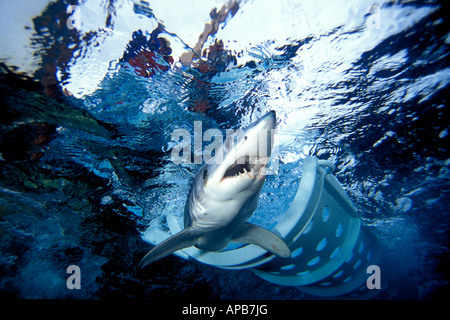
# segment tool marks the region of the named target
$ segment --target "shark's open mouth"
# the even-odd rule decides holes
[[[251,159],[254,161],[250,161],[249,156],[245,156],[245,160],[243,157],[238,159],[238,160],[228,167],[222,179],[223,180],[227,178],[235,177],[240,176],[244,174],[248,175],[250,178],[254,178],[257,175],[262,175],[262,171],[261,169],[265,167],[266,163],[266,159],[260,159],[257,162],[256,159]]]
[[[231,177],[241,175],[239,174],[244,174],[253,170],[250,168],[249,158],[247,155],[245,158],[245,162],[243,161],[237,161],[230,166],[226,171],[224,175],[223,179]]]

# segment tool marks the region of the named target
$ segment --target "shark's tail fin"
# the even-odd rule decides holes
[[[143,258],[139,264],[137,268],[143,268],[152,263],[174,252],[197,244],[198,239],[199,235],[194,232],[191,228],[187,228],[167,239],[148,252]]]

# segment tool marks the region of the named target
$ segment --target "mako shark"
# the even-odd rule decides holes
[[[138,267],[142,268],[176,251],[192,246],[205,251],[220,251],[227,247],[230,241],[245,244],[254,244],[279,257],[288,258],[291,254],[290,250],[281,238],[270,231],[247,222],[256,208],[260,192],[265,180],[266,172],[273,146],[273,132],[275,128],[276,118],[275,112],[271,111],[251,125],[246,128],[237,130],[234,134],[228,137],[212,158],[205,163],[194,176],[194,180],[185,205],[184,218],[184,229],[156,246],[145,255]]]

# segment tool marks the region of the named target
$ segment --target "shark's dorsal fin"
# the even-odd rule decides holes
[[[266,250],[277,256],[284,258],[288,258],[291,256],[291,252],[283,240],[272,232],[266,229],[257,226],[250,223],[245,223],[233,234],[232,241],[239,243],[248,244],[254,244],[261,247]]]
[[[143,268],[148,265],[174,252],[197,244],[198,239],[200,235],[191,228],[187,228],[167,239],[159,244],[154,248],[147,253],[141,261],[138,268]]]

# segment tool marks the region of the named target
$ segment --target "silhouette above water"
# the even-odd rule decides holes
[[[127,46],[127,50],[120,60],[127,67],[131,67],[137,75],[144,77],[150,77],[154,75],[157,70],[162,71],[168,71],[175,61],[171,55],[172,51],[170,45],[170,41],[163,37],[158,36],[163,30],[160,25],[150,35],[148,40],[141,30],[135,31],[133,34],[132,39]]]

